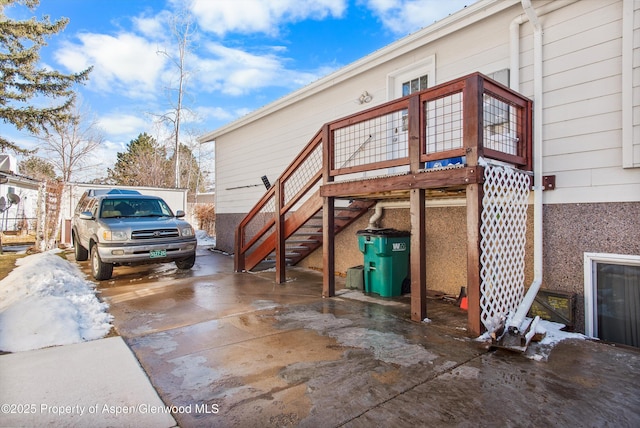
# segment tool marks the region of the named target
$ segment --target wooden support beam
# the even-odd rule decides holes
[[[410,259],[411,295],[411,319],[414,321],[422,321],[427,317],[426,296],[426,238],[425,205],[425,189],[412,189],[410,193],[410,210],[411,226]]]
[[[245,255],[242,251],[244,240],[244,228],[237,227],[235,231],[235,241],[234,245],[235,249],[234,260],[234,272],[241,272],[245,270]]]
[[[281,284],[286,282],[286,262],[285,239],[284,216],[282,215],[283,197],[283,186],[281,180],[277,180],[275,184],[276,188],[275,193],[275,254],[276,262],[275,266],[276,272],[276,283]]]
[[[477,167],[464,167],[460,168],[414,173],[392,176],[385,176],[358,181],[340,182],[326,183],[321,186],[320,195],[324,197],[328,196],[337,197],[346,197],[371,196],[371,194],[398,191],[404,191],[415,188],[426,189],[444,189],[456,186],[464,186],[471,183],[482,181],[482,177]]]
[[[335,294],[335,234],[334,230],[335,220],[334,208],[335,204],[334,198],[324,198],[323,207],[323,286],[322,297],[333,297]]]
[[[480,287],[480,272],[481,266],[480,257],[481,253],[480,246],[480,232],[483,191],[482,184],[472,184],[467,187],[466,195],[467,215],[467,287],[468,309],[468,331],[474,335],[478,336],[482,333],[482,329],[480,305],[481,292]]]
[[[331,297],[335,296],[335,211],[335,201],[333,197],[323,197],[323,284],[322,297]],[[323,153],[323,184],[327,184],[334,180],[330,173],[333,163],[333,152],[332,147],[333,143],[332,134],[328,125],[324,125],[322,133]]]
[[[410,170],[411,172],[415,173],[424,167],[424,163],[420,161],[422,152],[421,141],[421,130],[423,128],[420,99],[419,95],[415,95],[409,100],[408,117],[408,147]]]

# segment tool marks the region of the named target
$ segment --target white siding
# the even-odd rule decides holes
[[[632,93],[633,103],[633,113],[632,117],[633,127],[632,137],[633,145],[633,149],[632,158],[634,166],[640,167],[640,0],[635,0],[634,3],[633,41],[632,68],[633,66],[632,83],[633,89]]]
[[[544,107],[543,122],[544,174],[556,174],[556,191],[545,193],[545,203],[611,202],[640,200],[640,169],[622,169],[622,1],[605,1],[578,2],[543,17],[542,22],[544,27],[543,68]],[[531,33],[531,26],[525,26],[526,35]],[[533,85],[523,82],[529,89]]]

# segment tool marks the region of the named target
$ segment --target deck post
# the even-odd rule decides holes
[[[410,207],[411,229],[410,254],[411,299],[411,319],[414,321],[422,321],[427,317],[426,296],[426,234],[425,211],[425,189],[412,189],[410,192]]]
[[[475,183],[466,186],[467,224],[467,288],[468,310],[468,329],[471,334],[478,336],[482,333],[480,302],[481,293],[480,286],[480,271],[481,267],[480,256],[481,252],[480,245],[480,232],[483,189],[481,183]]]
[[[274,197],[275,199],[275,254],[276,262],[275,266],[276,272],[276,283],[279,284],[286,282],[286,255],[284,231],[284,217],[281,212],[283,203],[283,184],[279,178],[274,185],[275,189]]]
[[[242,251],[242,247],[244,246],[244,228],[236,227],[235,234],[234,251],[235,249],[234,260],[234,272],[243,272],[245,269],[245,255]]]
[[[322,296],[326,298],[335,296],[335,201],[333,197],[323,197],[323,217],[322,221],[323,227],[323,283]],[[333,181],[331,174],[332,162],[332,143],[331,132],[328,124],[324,124],[322,132],[323,156],[323,185]]]
[[[475,335],[480,335],[482,330],[480,306],[480,271],[481,267],[480,258],[480,233],[483,191],[482,183],[470,183],[466,188],[467,226],[467,272],[468,328],[469,332]],[[463,110],[464,114],[463,137],[463,145],[466,150],[466,162],[468,166],[483,170],[479,165],[479,158],[483,156],[483,81],[480,75],[474,74],[466,79],[463,94]]]
[[[334,216],[335,201],[333,197],[325,197],[323,201],[323,286],[322,297],[335,297],[335,214]]]
[[[426,237],[425,206],[426,193],[425,189],[414,188],[410,190],[410,222],[411,226],[410,257],[411,299],[411,320],[416,321],[422,321],[427,317],[426,288]],[[417,174],[425,165],[420,161],[422,150],[421,137],[422,121],[422,112],[419,95],[415,95],[409,101],[408,113],[409,117],[408,129],[409,145],[408,149],[411,174]]]

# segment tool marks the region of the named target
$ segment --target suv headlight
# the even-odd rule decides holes
[[[104,240],[107,241],[124,241],[128,239],[127,233],[124,231],[116,231],[104,230],[102,235]]]
[[[189,226],[188,226],[181,229],[181,235],[184,236],[193,236],[194,234],[193,228]]]

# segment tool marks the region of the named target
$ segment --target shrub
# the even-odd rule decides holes
[[[195,217],[197,218],[198,222],[198,229],[204,230],[211,236],[215,236],[215,211],[214,204],[197,204],[194,208]]]

